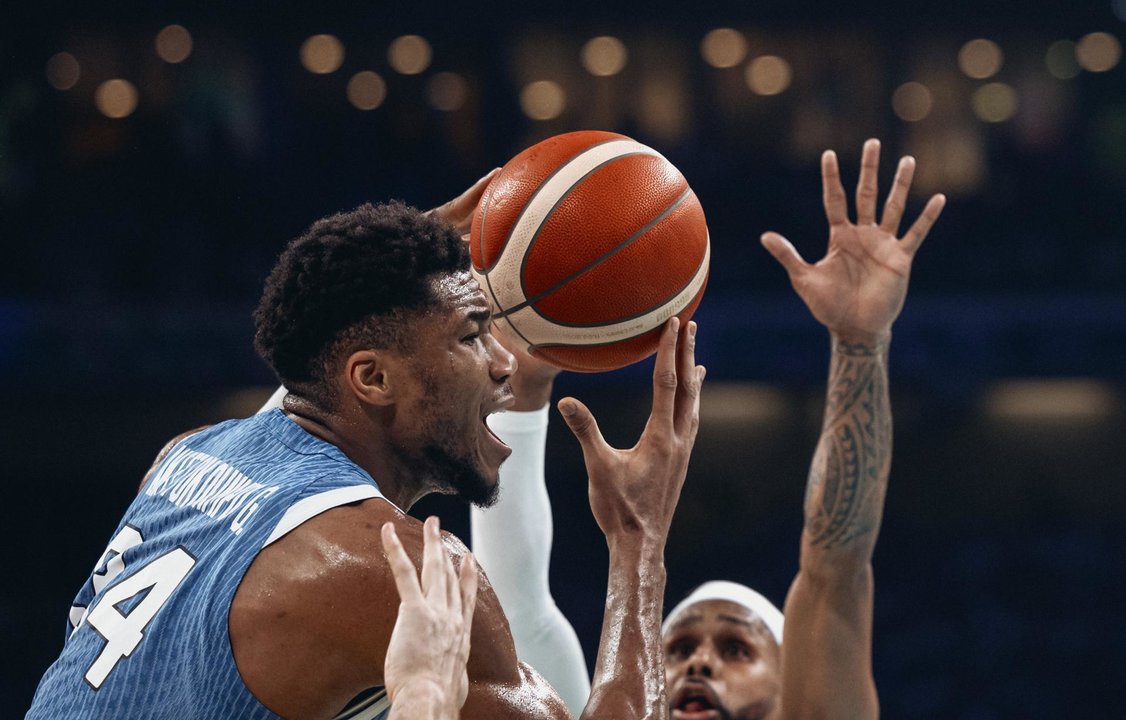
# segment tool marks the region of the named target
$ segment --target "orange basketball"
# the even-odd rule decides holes
[[[627,137],[610,132],[582,131],[554,136],[523,151],[504,166],[485,191],[471,225],[472,269],[493,306],[494,319],[512,338],[522,340],[532,354],[564,369],[593,372],[617,369],[654,354],[663,323],[675,314],[685,323],[699,304],[707,280],[710,254],[709,234],[701,205],[681,173],[658,152]]]

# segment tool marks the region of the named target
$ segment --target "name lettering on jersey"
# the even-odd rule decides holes
[[[230,529],[236,535],[240,534],[263,500],[278,491],[278,487],[255,482],[241,472],[216,457],[181,446],[174,449],[161,466],[156,475],[147,483],[145,492],[148,496],[164,498],[178,507],[189,507],[220,522],[232,517]]]

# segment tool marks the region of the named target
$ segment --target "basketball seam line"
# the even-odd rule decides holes
[[[484,279],[494,306],[499,307],[501,303],[496,291],[492,285],[490,274],[503,257],[514,232],[533,201],[537,198],[545,185],[581,156],[607,144],[618,142],[636,143],[636,141],[624,136],[616,136],[588,146],[575,153],[564,161],[551,173],[541,180],[536,190],[526,202],[512,223],[492,264],[482,268],[480,274]],[[484,204],[482,210],[480,234],[479,239],[482,258],[485,254],[485,224],[488,204]],[[530,346],[530,341],[525,337],[509,321],[509,326]],[[536,233],[529,241],[525,251],[525,258],[539,232],[538,228]],[[491,183],[488,191],[490,203],[495,186]],[[540,229],[550,214],[549,212],[540,223]],[[573,190],[573,184],[564,197]],[[591,173],[587,172],[582,179],[586,178]],[[557,204],[550,209],[553,213]],[[646,154],[641,152],[629,154]],[[599,168],[605,164],[600,162]],[[521,262],[521,272],[524,267]]]
[[[585,274],[604,261],[627,247],[658,224],[667,217],[685,201],[692,192],[691,187],[686,187],[685,191],[670,205],[657,216],[624,240],[589,263],[547,289],[531,297],[527,297],[525,301],[494,315],[494,317],[504,317],[527,307],[552,294],[579,277]],[[553,318],[546,317],[533,306],[532,310],[539,316],[556,323],[576,327],[582,327],[589,324],[571,324],[559,322]],[[527,258],[527,252],[521,265],[521,279]],[[529,253],[535,240],[534,237],[529,244]],[[596,326],[602,323],[593,323],[588,326]]]
[[[692,284],[699,272],[699,267],[695,273],[681,286],[658,304],[651,308],[641,312],[615,320],[615,324],[627,322],[643,316],[668,303]],[[584,344],[583,347],[597,347],[614,344],[638,337],[652,330],[650,329],[637,334],[602,343],[596,343]],[[545,317],[537,312],[540,317],[562,327],[573,327],[577,328],[592,327],[599,327],[602,323],[590,324],[565,323]],[[565,343],[542,343],[533,345],[529,342],[529,347],[535,348],[544,347],[569,347],[573,345]],[[515,328],[510,318],[506,318],[509,326]],[[704,282],[706,284],[708,271],[706,269]],[[710,247],[710,234],[707,243]],[[705,259],[709,254],[705,252]]]
[[[480,273],[485,276],[494,268],[503,256],[515,230],[527,210],[546,184],[580,156],[598,147],[614,142],[620,142],[624,140],[633,140],[620,135],[588,146],[564,160],[548,175],[541,179],[534,193],[528,198],[512,223],[501,246],[498,250],[492,263],[481,268]],[[481,256],[484,257],[485,227],[485,214],[487,210],[487,205],[483,205],[480,238]],[[493,185],[491,181],[489,195],[491,199]]]

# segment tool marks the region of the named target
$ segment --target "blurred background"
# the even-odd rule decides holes
[[[392,196],[423,208],[441,203],[534,141],[574,129],[624,132],[660,150],[685,173],[708,213],[714,261],[700,320],[699,357],[710,367],[702,430],[668,550],[670,604],[703,580],[724,577],[752,584],[780,604],[796,569],[803,487],[820,420],[829,342],[756,239],[767,228],[784,232],[809,260],[820,256],[827,238],[819,190],[818,154],[835,147],[850,189],[864,138],[881,137],[884,188],[900,154],[914,154],[919,165],[911,218],[931,192],[946,192],[949,206],[920,253],[891,354],[896,446],[886,516],[876,558],[875,673],[886,718],[1118,718],[1126,651],[1126,368],[1126,0],[783,2],[573,2],[560,5],[503,2],[450,8],[374,3],[226,3],[220,10],[187,3],[8,3],[0,12],[0,340],[0,466],[7,494],[0,511],[8,580],[0,591],[0,716],[23,716],[39,677],[61,648],[66,611],[163,441],[185,429],[254,411],[276,382],[252,350],[252,312],[268,269],[284,243],[321,215]],[[589,513],[579,448],[558,419],[551,429],[548,469],[556,513],[552,587],[593,660],[604,597],[605,545]],[[613,443],[632,443],[648,414],[647,363],[603,376],[563,375],[557,387],[589,402]],[[467,511],[439,497],[417,506],[467,538]]]

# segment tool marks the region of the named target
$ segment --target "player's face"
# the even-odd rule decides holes
[[[666,678],[672,720],[763,720],[777,718],[781,685],[779,648],[770,632],[757,616],[743,606],[728,601],[715,600],[699,602],[687,608],[666,632],[664,638]]]
[[[434,291],[439,303],[412,326],[411,359],[417,369],[418,388],[399,405],[396,421],[400,443],[410,456],[416,472],[422,472],[431,490],[456,494],[471,503],[487,506],[496,500],[500,464],[512,451],[488,429],[484,417],[510,405],[513,398],[507,379],[516,370],[516,359],[490,334],[490,311],[484,294],[468,272],[441,275],[434,282]]]

